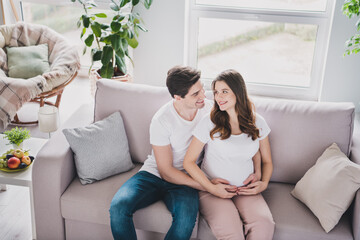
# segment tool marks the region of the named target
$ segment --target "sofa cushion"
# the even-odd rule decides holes
[[[80,127],[72,129],[64,129],[63,132],[74,153],[75,164],[78,175],[82,184],[89,184],[101,180],[110,176],[130,170],[134,167],[129,152],[129,148],[126,133],[123,124],[122,118],[119,112],[115,112],[106,118],[84,127]]]
[[[124,83],[116,81],[103,79],[97,82],[97,89],[95,97],[95,113],[94,120],[97,121],[116,111],[120,111],[123,117],[125,129],[128,137],[130,152],[133,161],[143,163],[151,152],[149,129],[151,120],[153,116],[159,108],[171,99],[171,97],[166,87],[158,87],[146,85],[130,83]]]
[[[330,147],[328,147],[318,160],[314,166],[308,170],[304,176],[296,185],[291,194],[308,206],[311,211],[315,214],[326,232],[329,232],[338,222],[343,213],[348,209],[356,193],[360,186],[360,166],[349,160],[340,150],[334,142]]]
[[[347,212],[343,215],[339,222],[331,232],[327,233],[324,231],[315,215],[302,203],[293,197],[290,192],[294,189],[294,185],[281,183],[270,183],[267,189],[263,194],[265,199],[268,204],[273,216],[275,223],[275,232],[274,239],[279,240],[301,240],[305,239],[330,240],[342,240],[353,239],[351,225],[351,215]]]
[[[273,99],[253,98],[257,113],[262,115],[268,124],[272,131],[269,135],[274,169],[271,180],[277,182],[292,183],[294,184],[302,178],[308,169],[314,165],[316,161],[327,147],[333,143],[337,143],[342,152],[349,156],[354,122],[355,107],[353,103],[334,103],[301,101]]]
[[[63,218],[73,220],[93,223],[110,225],[110,218],[109,211],[111,200],[120,187],[132,176],[139,170],[141,165],[136,163],[136,167],[130,171],[87,185],[82,185],[77,177],[75,178],[61,197],[61,210]],[[167,210],[166,205],[161,201],[159,201],[145,208],[137,210],[133,216],[135,227],[142,230],[166,233],[170,227],[172,222],[172,218],[171,213]],[[197,225],[196,223],[192,236],[195,237],[197,233]]]

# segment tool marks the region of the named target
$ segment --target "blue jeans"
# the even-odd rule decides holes
[[[115,240],[125,239],[130,240],[137,239],[135,229],[133,222],[133,214],[139,209],[146,207],[159,200],[163,201],[172,215],[173,220],[170,228],[165,238],[171,240],[184,240],[190,239],[196,220],[199,204],[198,191],[192,188],[182,185],[178,185],[170,183],[146,171],[140,171],[127,181],[123,185],[113,197],[110,208],[110,216],[112,233]]]

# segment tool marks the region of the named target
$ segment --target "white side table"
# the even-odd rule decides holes
[[[33,163],[29,168],[23,171],[11,173],[0,171],[0,184],[5,184],[29,187],[30,199],[31,214],[32,232],[32,238],[36,240],[36,229],[35,225],[34,206],[33,198],[32,175],[32,171]],[[23,149],[28,150],[30,155],[36,157],[38,152],[47,141],[49,139],[31,138],[23,141]],[[6,139],[2,138],[5,136],[2,134],[0,134],[0,154],[2,154],[8,150],[12,149],[12,145],[5,145],[8,143]],[[34,162],[37,159],[35,158]]]

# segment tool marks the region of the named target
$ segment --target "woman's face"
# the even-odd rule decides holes
[[[235,95],[228,85],[223,81],[218,81],[215,83],[214,90],[214,98],[219,107],[221,111],[227,111],[235,108],[236,101],[236,97]]]

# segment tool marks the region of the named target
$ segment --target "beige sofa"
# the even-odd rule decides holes
[[[125,181],[135,174],[152,149],[149,143],[149,126],[152,116],[159,108],[171,98],[166,88],[135,84],[123,83],[107,80],[97,82],[97,90],[95,98],[94,121],[104,118],[115,111],[120,111],[123,117],[133,161],[137,163],[135,169],[89,185],[81,185],[76,173],[72,152],[62,132],[57,132],[41,150],[38,155],[33,167],[33,177],[36,227],[38,239],[112,239],[108,210],[113,196]],[[344,214],[339,223],[330,233],[326,234],[316,218],[306,206],[291,196],[290,192],[295,184],[316,161],[321,154],[331,143],[336,142],[344,153],[350,155],[353,161],[360,164],[360,141],[352,137],[354,121],[354,107],[352,103],[319,103],[300,101],[261,99],[254,98],[256,109],[266,120],[272,130],[270,134],[274,171],[268,188],[263,194],[272,212],[276,225],[274,239],[279,240],[315,239],[340,240],[353,239],[360,240],[360,195],[359,190],[350,209]],[[161,201],[134,213],[134,222],[138,232],[139,239],[161,239],[171,225],[171,215]],[[208,240],[215,239],[204,218],[200,216],[194,229],[193,238]],[[94,120],[83,117],[94,109],[81,108],[64,127],[84,126]]]

